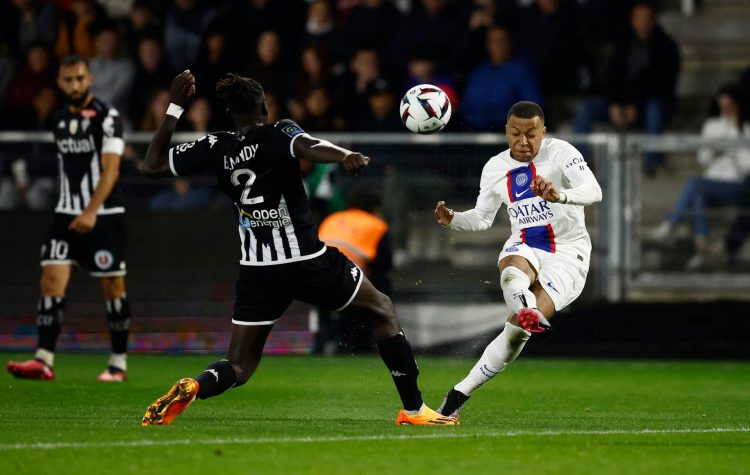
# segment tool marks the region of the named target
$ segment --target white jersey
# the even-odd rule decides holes
[[[481,178],[479,195],[474,209],[455,213],[449,227],[456,230],[477,231],[489,228],[502,204],[507,205],[512,233],[509,242],[525,243],[530,247],[551,253],[561,253],[588,263],[591,250],[591,242],[585,226],[583,206],[599,202],[602,196],[601,188],[579,151],[567,142],[559,139],[545,138],[536,156],[529,162],[519,162],[512,158],[509,149],[491,158],[484,167]],[[561,202],[549,202],[535,195],[530,186],[535,176],[541,176],[553,183],[557,190],[561,192]]]

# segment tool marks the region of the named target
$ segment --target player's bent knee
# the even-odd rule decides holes
[[[531,280],[527,274],[521,269],[515,266],[511,265],[506,267],[502,270],[500,280],[501,288],[513,287],[514,288],[518,287],[529,288]]]

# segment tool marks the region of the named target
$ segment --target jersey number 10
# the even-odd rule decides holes
[[[233,185],[240,186],[239,176],[248,175],[247,181],[245,183],[243,192],[240,199],[240,202],[245,205],[250,205],[264,202],[264,196],[258,196],[250,198],[249,195],[253,184],[257,176],[251,169],[236,169],[231,176],[231,181]]]

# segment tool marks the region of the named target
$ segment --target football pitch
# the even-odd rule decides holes
[[[246,385],[209,400],[197,401],[169,427],[139,427],[145,408],[181,377],[195,375],[216,358],[212,355],[190,356],[132,355],[128,383],[108,385],[94,381],[106,361],[106,355],[61,355],[56,358],[56,382],[17,381],[3,370],[0,379],[0,473],[7,474],[266,474],[406,474],[543,473],[586,474],[701,473],[750,473],[750,363],[607,360],[519,360],[475,394],[464,409],[459,427],[399,427],[394,424],[400,403],[388,372],[377,357],[265,357],[256,375]],[[421,385],[426,402],[436,409],[444,392],[470,368],[474,360],[420,357]],[[3,353],[2,362],[29,356]]]

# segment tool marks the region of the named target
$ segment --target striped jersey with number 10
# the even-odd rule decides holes
[[[193,142],[177,145],[169,150],[170,169],[175,176],[182,176],[202,170],[212,170],[217,178],[219,188],[233,200],[241,243],[240,250],[240,264],[250,266],[273,265],[299,261],[313,258],[322,254],[326,249],[317,236],[301,176],[299,162],[293,154],[294,140],[305,133],[294,121],[283,120],[273,125],[265,125],[244,129],[237,132],[221,132],[211,133]]]
[[[55,210],[57,214],[79,215],[86,209],[97,186],[102,169],[101,156],[106,153],[122,155],[124,148],[122,120],[117,110],[94,97],[88,105],[77,112],[72,112],[66,107],[59,110],[53,119],[54,135],[60,169],[59,199]],[[126,212],[116,185],[98,211],[98,215],[121,213]]]

